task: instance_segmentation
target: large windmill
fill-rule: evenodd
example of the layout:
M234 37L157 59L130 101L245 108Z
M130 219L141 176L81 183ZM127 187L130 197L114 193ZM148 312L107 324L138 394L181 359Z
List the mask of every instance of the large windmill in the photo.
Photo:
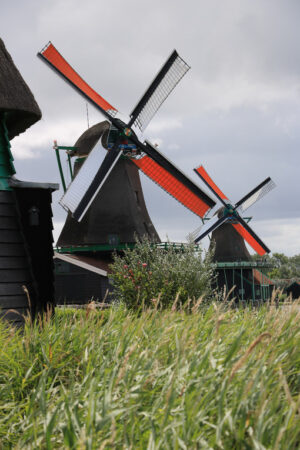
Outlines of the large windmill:
M121 195L126 186L117 172L122 172L121 167L126 165L126 172L131 181L137 177L138 168L165 191L202 219L215 204L213 200L154 146L148 141L142 141L137 135L143 132L157 111L181 79L190 68L178 54L175 50L171 54L131 113L128 123L116 118L117 110L86 83L74 70L51 43L50 43L37 55L60 75L87 100L100 111L107 121L106 128L97 136L102 138L102 145L108 150L103 162L101 152L98 145L92 146L85 161L59 203L69 212L69 218L66 224L66 228L76 228L74 221L83 222L87 214L91 214L95 203L99 204L100 200L111 208L106 217L110 215L112 209L117 210L116 216L123 216L120 212L124 205L122 201L110 202L109 197L111 192L110 185L115 184L118 188ZM153 241L157 241L158 237L150 220L142 206L143 211L139 216L138 221L145 233L151 236ZM111 234L121 234L120 228L126 228L128 219L128 212L127 219L120 224L118 233L108 233L106 228L102 235L98 235L98 240ZM140 201L140 206L144 202L143 198L135 198L134 207L135 213L130 215L131 223L137 211L136 200ZM70 235L65 233L60 240L60 244L66 245ZM112 228L118 221L108 221L108 225ZM134 242L134 233L130 231L130 241ZM101 218L105 222L105 215ZM101 229L101 221L98 224ZM138 228L136 224L133 228Z
M194 237L195 243L197 243L212 232L211 240L215 248L214 255L214 260L218 265L218 283L221 288L225 284L229 290L235 285L236 287L234 294L236 297L251 298L265 297L265 293L259 292L255 293L256 285L260 283L260 277L264 286L267 282L266 277L261 274L256 267L264 267L264 261L260 264L256 262L252 263L251 257L245 245L245 241L253 248L258 255L263 256L271 251L252 229L241 215L249 208L274 188L275 184L269 176L265 180L244 196L234 205L215 183L208 174L204 167L201 166L193 170L214 194L223 206L218 210L214 217L207 221Z
M160 242L159 237L153 225L148 213L144 199L138 168L127 158L120 158L100 191L95 197L93 202L79 223L73 216L71 212L68 213L67 219L58 240L57 245L61 250L72 247L73 249L85 246L93 246L99 249L106 245L122 245L134 243L136 238L141 239L146 235L151 242ZM108 150L107 139L110 128L108 121L103 121L89 128L81 135L68 155L75 158L73 175L75 179L90 152L97 146L97 152L103 155ZM103 259L103 250L99 256Z

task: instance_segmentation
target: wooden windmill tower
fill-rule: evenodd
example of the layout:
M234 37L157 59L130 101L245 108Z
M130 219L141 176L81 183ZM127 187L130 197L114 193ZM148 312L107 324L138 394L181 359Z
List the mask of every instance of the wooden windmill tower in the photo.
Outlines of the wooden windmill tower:
M52 222L51 203L51 195L53 190L58 189L58 185L53 184L25 182L16 179L10 142L16 136L23 132L41 118L41 112L31 92L13 62L1 39L0 41L0 301L1 315L16 322L23 320L22 314L30 311L33 315L54 303L53 277Z
M116 245L133 244L136 238L141 239L146 235L151 242L160 242L159 237L150 218L146 207L140 180L138 168L126 158L120 158L100 192L96 196L91 206L87 211L82 220L78 222L69 211L66 222L57 242L58 248L67 248L79 246ZM83 163L95 146L103 154L108 150L107 139L111 125L106 121L97 124L85 131L76 142L74 146L75 150L70 155L77 158L74 165L74 177L76 177Z
M66 253L73 252L71 245L77 245L76 258L78 265L78 243L84 242L87 250L93 252L93 257L100 261L105 253L96 253L101 245L110 250L119 246L134 244L135 234L140 237L146 235L154 242L159 242L159 237L149 217L144 200L138 172L139 169L166 192L198 216L203 217L215 202L154 146L148 140L144 141L139 137L157 111L181 79L190 68L174 50L131 113L127 123L115 117L118 111L86 83L74 70L50 42L38 55L45 62L87 100L100 111L107 121L97 125L83 134L76 144L74 154L87 157L59 203L70 213L58 242L66 260ZM103 161L103 146L106 150L106 155ZM83 256L91 257L91 253Z

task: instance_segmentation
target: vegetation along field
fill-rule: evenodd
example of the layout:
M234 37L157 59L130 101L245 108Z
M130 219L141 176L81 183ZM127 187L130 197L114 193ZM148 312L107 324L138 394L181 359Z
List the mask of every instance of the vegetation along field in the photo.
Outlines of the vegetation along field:
M138 313L120 306L104 311L58 311L53 319L45 317L34 325L27 323L24 331L16 331L1 323L0 336L0 448L88 448L194 449L198 448L229 449L295 449L300 447L300 374L300 320L299 306L280 308L265 306L259 309L226 307L220 303L214 303L209 306L197 305L190 311L152 308Z
M116 256L113 268L114 295L120 301L107 310L99 311L90 306L85 310L57 310L54 316L45 314L33 323L28 318L24 329L17 330L3 321L0 326L0 448L41 449L210 449L300 449L300 305L296 302L292 305L279 304L274 300L258 308L232 303L218 297L211 286L214 276L210 255L195 254L193 245L179 250L172 247L165 251L152 247L149 242L142 242L121 258Z

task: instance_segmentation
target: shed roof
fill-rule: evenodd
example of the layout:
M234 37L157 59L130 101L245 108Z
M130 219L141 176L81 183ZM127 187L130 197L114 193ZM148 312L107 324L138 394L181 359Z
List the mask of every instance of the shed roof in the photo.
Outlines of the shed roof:
M274 281L273 281L268 277L260 271L256 269L253 269L253 274L254 280L256 284L269 285L274 285Z
M107 277L109 268L106 261L95 258L82 255L67 254L63 254L54 252L54 259L59 259L82 268L98 274Z
M27 85L16 67L1 38L0 39L0 112L6 112L7 114L6 125L8 129L8 135L10 140L24 131L40 119L42 115L38 105L35 100L31 91Z

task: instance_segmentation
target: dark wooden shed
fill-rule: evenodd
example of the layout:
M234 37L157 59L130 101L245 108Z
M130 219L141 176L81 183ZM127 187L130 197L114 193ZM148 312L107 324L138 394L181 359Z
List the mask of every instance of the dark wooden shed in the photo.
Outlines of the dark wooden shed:
M291 296L291 298L295 300L300 298L300 282L299 280L295 280L289 284L285 289L287 294Z
M25 182L16 179L10 142L14 137L23 132L41 118L41 112L31 92L14 64L1 39L0 40L0 315L17 322L23 321L23 315L29 311L33 316L54 303L53 278L52 222L51 199L52 191L59 187L55 184Z

